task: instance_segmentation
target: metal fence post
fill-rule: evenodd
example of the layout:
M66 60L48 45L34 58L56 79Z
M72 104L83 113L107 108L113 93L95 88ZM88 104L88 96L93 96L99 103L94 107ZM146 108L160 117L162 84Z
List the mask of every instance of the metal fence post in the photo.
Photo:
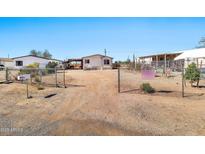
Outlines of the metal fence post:
M40 82L41 85L42 83L42 70L40 68L39 70Z
M7 66L5 72L6 70L6 77L5 75L6 81L6 83L9 79L8 78L8 69Z
M33 96L29 95L29 80L27 78L26 87L26 91L27 99L31 99L32 97Z
M66 88L65 77L65 68L63 74L64 87L65 88Z
M118 93L120 93L120 67L118 67Z
M167 55L165 53L164 58L164 71L166 78L167 76Z
M28 86L28 82L27 80L26 87L27 95L27 99L29 99Z
M57 78L57 67L55 67L55 77L56 87L58 87Z
M184 68L182 63L181 62L182 74L182 97L184 97Z

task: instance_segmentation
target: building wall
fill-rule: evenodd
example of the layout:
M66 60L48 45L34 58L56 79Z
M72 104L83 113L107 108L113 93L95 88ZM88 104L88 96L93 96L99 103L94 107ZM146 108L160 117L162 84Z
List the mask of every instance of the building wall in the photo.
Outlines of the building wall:
M14 67L17 68L22 68L34 63L39 63L39 67L41 68L45 68L49 61L49 60L41 58L30 56L26 57L23 57L14 59L13 64ZM23 61L23 66L16 66L16 61Z
M107 57L103 57L102 59L103 69L112 69L112 58ZM110 61L109 65L106 64L105 66L104 61L106 59L108 59Z
M3 65L5 66L3 67L13 67L13 61L1 61L0 59L0 64Z
M202 67L200 68L205 68L205 59L204 58L189 58L190 59L186 59L184 63L184 67L187 68L189 64L194 63L196 64L198 68ZM198 63L197 60L197 59L198 59Z
M112 67L112 59L108 57L94 56L91 57L83 58L83 69L111 69ZM109 59L110 63L109 65L104 65L104 59ZM90 63L88 64L85 63L86 59L87 61L89 58Z
M165 61L165 54L161 55L159 55L147 57L143 57L137 58L137 62L140 63L151 64L151 62L161 61ZM179 53L175 54L166 54L166 60L169 61L169 60L171 61L175 60L173 59L179 55L181 54Z
M152 57L147 57L149 58L137 58L137 62L140 63L151 64L152 60Z

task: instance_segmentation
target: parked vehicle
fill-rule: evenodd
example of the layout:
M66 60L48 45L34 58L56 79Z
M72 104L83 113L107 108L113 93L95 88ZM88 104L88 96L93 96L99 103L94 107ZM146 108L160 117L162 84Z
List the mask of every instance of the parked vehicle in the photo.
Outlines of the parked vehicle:
M0 70L3 70L4 69L4 65L0 64Z

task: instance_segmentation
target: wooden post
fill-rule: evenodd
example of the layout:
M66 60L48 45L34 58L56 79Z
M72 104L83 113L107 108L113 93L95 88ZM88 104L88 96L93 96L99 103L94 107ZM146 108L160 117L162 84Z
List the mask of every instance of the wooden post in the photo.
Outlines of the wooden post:
M120 93L120 67L118 67L118 93Z
M57 67L55 67L55 77L56 87L58 87L57 78Z
M158 55L156 55L156 64L155 65L157 71L158 65Z

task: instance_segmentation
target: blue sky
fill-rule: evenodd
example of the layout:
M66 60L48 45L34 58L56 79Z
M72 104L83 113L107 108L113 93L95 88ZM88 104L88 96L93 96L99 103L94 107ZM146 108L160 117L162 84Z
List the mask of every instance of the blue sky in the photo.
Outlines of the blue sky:
M0 18L0 57L8 57L8 53L12 57L25 55L29 53L29 51L33 49L40 50L48 49L52 53L54 58L62 59L71 58L76 58L97 53L103 54L106 47L108 55L114 57L114 60L125 60L129 57L131 58L133 54L139 56L164 52L170 52L180 50L193 48L198 45L198 42L201 37L205 36L205 18Z

